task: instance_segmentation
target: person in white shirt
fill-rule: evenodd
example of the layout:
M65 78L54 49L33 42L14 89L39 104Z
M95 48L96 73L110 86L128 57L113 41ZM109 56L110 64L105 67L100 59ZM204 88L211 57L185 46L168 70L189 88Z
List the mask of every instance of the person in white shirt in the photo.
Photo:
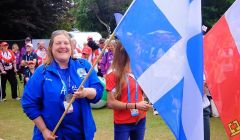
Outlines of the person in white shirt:
M45 42L44 41L40 41L38 44L38 47L36 51L34 52L36 53L38 57L38 62L37 60L38 63L38 67L40 65L46 60L47 56L47 52L45 46Z
M0 57L1 77L2 95L2 100L5 101L6 101L6 84L7 80L9 81L11 88L12 95L12 99L19 100L21 99L17 96L17 86L16 71L17 73L16 60L14 54L9 48L8 50L9 44L6 42L2 42L1 45Z
M81 52L80 48L77 47L77 43L75 39L73 38L71 38L71 44L73 51L73 58L77 59L81 58Z

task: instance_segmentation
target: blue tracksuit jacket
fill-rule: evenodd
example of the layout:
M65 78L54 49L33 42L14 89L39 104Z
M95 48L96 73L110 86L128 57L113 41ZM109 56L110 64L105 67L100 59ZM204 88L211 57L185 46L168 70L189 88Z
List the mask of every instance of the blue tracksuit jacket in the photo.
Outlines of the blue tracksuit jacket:
M53 131L54 128L59 120L65 109L63 104L64 98L63 94L62 96L63 83L61 82L61 78L58 71L59 65L54 61L48 66L43 65L39 66L31 78L27 83L24 89L22 100L22 107L27 116L32 120L40 116L42 117L45 123L49 130ZM58 136L58 140L80 140L82 135L84 140L92 140L94 136L96 129L91 110L90 103L95 103L99 101L102 97L103 87L100 82L95 71L93 71L90 75L85 84L84 87L91 87L96 89L97 93L96 97L92 101L86 98L78 99L73 103L74 113L70 113L66 115L63 121L55 134ZM71 79L75 85L75 87L79 87L84 77L91 67L91 66L86 60L82 59L74 60L70 59L68 68ZM43 140L43 137L39 129L35 125L33 135L33 140Z

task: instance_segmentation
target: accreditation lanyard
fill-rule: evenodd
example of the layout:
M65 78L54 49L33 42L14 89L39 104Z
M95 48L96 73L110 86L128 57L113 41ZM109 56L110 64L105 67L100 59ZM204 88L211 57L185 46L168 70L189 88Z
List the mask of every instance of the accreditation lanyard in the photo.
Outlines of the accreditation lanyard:
M71 80L70 75L70 73L67 80L65 83L61 76L59 72L60 71L57 71L60 78L61 82L63 86L63 88L61 92L62 95L62 92L65 92L63 94L66 96L67 95L69 90L70 90L70 85L71 87L70 82L70 78ZM66 84L66 82L68 84L68 88Z
M131 92L130 87L130 83L128 78L129 76L128 74L126 77L127 85L128 90L127 88L128 96L128 103L132 102L131 101L131 97L130 90ZM135 102L139 101L138 100L138 86L137 81L133 78L135 81L136 88L135 89Z

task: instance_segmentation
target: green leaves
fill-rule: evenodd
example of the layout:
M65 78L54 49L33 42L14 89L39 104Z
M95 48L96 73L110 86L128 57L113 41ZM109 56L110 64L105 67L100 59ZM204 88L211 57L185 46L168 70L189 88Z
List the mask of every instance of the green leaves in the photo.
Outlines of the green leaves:
M209 30L214 24L215 24L226 11L231 5L234 1L235 0L203 0L202 3L202 12L203 20L203 24L207 26Z
M2 0L0 3L0 10L1 8L0 16L1 20L0 25L0 33L1 31L0 38L3 39L16 39L25 38L26 36L30 36L34 38L41 38L50 36L51 32L59 28L67 30L71 28L73 21L74 21L71 14L69 14L69 10L72 6L70 1L64 0L21 0L22 1L16 0Z

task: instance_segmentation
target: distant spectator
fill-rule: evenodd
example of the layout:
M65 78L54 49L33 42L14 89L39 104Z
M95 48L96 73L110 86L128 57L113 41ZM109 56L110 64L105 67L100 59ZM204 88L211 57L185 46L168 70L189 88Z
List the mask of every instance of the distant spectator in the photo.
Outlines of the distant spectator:
M38 58L36 53L32 51L33 49L33 45L31 44L26 44L26 52L23 56L22 58L21 65L25 67L24 68L23 72L25 73L25 72L28 68L28 63L32 61L33 63L34 61L35 65L37 64L37 60Z
M20 53L20 63L22 60L23 55L26 53L26 44L31 44L32 42L30 37L26 37L25 40L24 44L21 48ZM19 68L20 66L19 71L22 75L23 74L24 68L25 67L21 65L21 62L20 64Z
M99 49L99 47L90 35L87 40L88 41L87 45L92 49L91 59L91 63L94 64L97 59L97 57L98 57L100 53L98 49ZM97 70L97 67L94 68Z
M87 42L88 45L92 50L93 51L97 50L99 47L93 39L92 36L90 36L87 38L88 44Z
M99 53L102 53L102 49L104 48L106 39L105 38L101 38L99 41L99 45L98 43L99 47L98 51L99 49ZM98 76L103 77L103 75L101 71L100 63L102 59L103 58L101 58L97 66L98 71L97 74ZM106 50L103 52L103 56L105 54Z
M82 58L88 60L90 63L91 61L90 60L90 56L92 52L92 50L86 43L82 51Z
M22 58L21 64L22 66L27 67L28 66L28 62L30 61L34 61L35 64L37 64L37 55L34 51L33 53L33 46L30 42L29 44L26 44L26 51Z
M101 52L104 47L106 39L105 38L101 38L99 41L99 44L98 44L100 51L101 49Z
M35 63L33 61L29 61L28 64L28 69L25 70L24 75L24 83L26 84L33 74L35 70Z
M12 52L14 53L16 61L17 73L19 77L19 80L22 81L23 80L22 77L22 72L20 70L20 65L21 61L19 48L18 44L14 43L12 46Z
M73 38L71 38L71 45L73 49L73 58L77 59L80 58L81 58L81 52L80 48L77 47L77 43L75 39Z
M32 43L31 38L30 37L26 37L25 39L25 43L21 49L20 54L20 58L22 58L22 57L26 52L26 44Z
M204 140L210 140L210 117L211 111L209 110L211 110L210 106L210 102L207 96L208 94L209 96L209 90L206 82L204 79L204 88L203 92L204 90L203 101L203 111L204 127Z
M6 85L7 79L9 82L11 87L12 97L12 98L16 100L20 100L20 99L17 95L17 83L16 74L17 70L16 65L16 60L13 52L9 49L8 50L9 44L6 42L2 42L1 44L2 50L0 52L0 57L1 73L2 73L1 77L2 95L3 101L6 101Z
M47 52L45 46L45 42L43 41L41 41L38 43L38 47L36 51L34 52L37 54L38 58L38 66L42 64L46 59L47 55Z
M116 46L116 42L115 40L111 40L108 46L107 47L108 51L104 54L100 63L99 63L101 71L101 73L103 74L104 78L105 76L107 73L107 72L111 65L113 60L115 48Z

